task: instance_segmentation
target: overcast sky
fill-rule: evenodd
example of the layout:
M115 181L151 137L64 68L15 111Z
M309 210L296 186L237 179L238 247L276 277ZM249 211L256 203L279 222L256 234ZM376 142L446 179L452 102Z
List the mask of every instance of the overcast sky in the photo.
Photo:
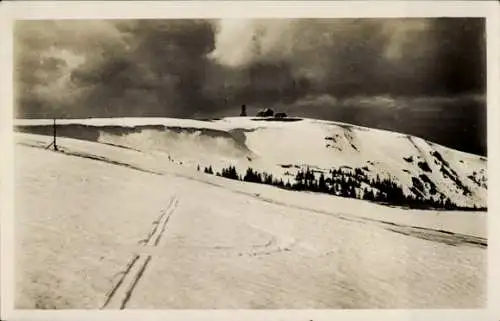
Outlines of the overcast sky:
M367 125L397 129L407 125L410 116L421 115L423 136L436 125L432 122L440 112L456 114L450 128L466 128L467 134L474 136L472 144L484 146L471 149L485 149L485 72L486 68L484 19L441 18L434 19L226 20L209 21L193 20L38 21L17 22L15 29L15 69L16 112L19 117L89 117L138 116L203 117L237 115L241 104L246 104L251 112L257 107L270 107L310 117L353 121Z

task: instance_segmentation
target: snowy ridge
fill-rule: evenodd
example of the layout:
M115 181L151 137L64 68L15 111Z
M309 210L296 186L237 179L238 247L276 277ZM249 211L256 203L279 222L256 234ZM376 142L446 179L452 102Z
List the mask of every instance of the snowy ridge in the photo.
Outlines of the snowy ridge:
M350 171L361 168L368 178L389 178L402 186L405 193L428 199L448 198L457 205L471 207L487 207L487 158L454 150L417 137L383 130L373 129L343 123L310 119L288 119L284 121L274 121L274 119L247 117L230 117L220 119L203 121L199 120L164 118L128 118L72 119L57 120L57 135L125 147L157 155L162 155L190 167L211 166L216 170L233 164L241 174L249 167L256 170L268 172L285 181L293 181L296 174L300 169L311 168L318 174L322 172L327 175L332 168ZM19 131L38 134L51 135L52 120L18 120L14 123Z

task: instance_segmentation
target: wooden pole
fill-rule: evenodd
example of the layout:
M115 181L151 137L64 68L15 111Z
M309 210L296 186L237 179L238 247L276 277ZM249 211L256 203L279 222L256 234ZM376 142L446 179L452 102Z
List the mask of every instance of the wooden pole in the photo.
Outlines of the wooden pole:
M53 140L54 150L58 151L57 147L56 140L56 120L54 117L53 122Z

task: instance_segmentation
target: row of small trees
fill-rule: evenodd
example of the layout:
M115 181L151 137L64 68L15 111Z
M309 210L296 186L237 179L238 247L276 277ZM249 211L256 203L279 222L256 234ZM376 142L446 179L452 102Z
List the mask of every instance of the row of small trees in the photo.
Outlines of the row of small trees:
M263 172L261 173L249 167L243 176L239 174L234 166L229 166L214 174L213 167L209 166L204 168L204 172L208 174L212 174L234 180L271 185L291 190L306 191L325 193L342 197L361 199L384 204L424 209L439 209L454 210L459 209L463 210L472 209L458 206L449 199L443 195L436 199L432 198L428 199L418 196L412 195L417 193L413 193L405 194L403 188L395 182L389 178L380 178L378 174L375 178L371 179L360 169L356 168L353 173L349 171L342 171L338 169L333 169L329 171L329 175L325 176L324 172L319 172L319 176L315 175L315 171L308 168L297 172L293 184L289 180L285 182L280 178L275 178L271 173Z
M221 172L215 172L211 166L209 166L204 168L204 173L211 174L215 174L215 175L230 179L263 184L273 185L281 187L292 187L288 182L288 185L285 184L282 179L275 179L272 174L266 172L260 173L256 171L255 172L252 168L248 168L244 176L239 175L235 167L231 166L222 169Z

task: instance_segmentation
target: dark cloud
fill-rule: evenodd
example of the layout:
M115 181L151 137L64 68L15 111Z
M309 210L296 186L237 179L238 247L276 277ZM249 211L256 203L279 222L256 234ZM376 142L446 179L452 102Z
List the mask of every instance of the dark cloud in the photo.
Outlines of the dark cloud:
M22 115L37 109L47 113L77 117L88 116L188 116L196 109L209 109L213 104L203 96L208 53L213 50L214 40L213 23L207 21L187 20L145 20L147 21L85 22L81 21L35 22L19 22L16 29L17 53L16 65L19 72L16 85L22 94L18 96L18 114ZM63 49L73 58L81 57L83 62L65 70L67 78L65 85L72 93L72 98L61 102L61 91L56 90L46 96L32 90L36 86L48 84L44 79L28 76L35 70L47 75L51 74L57 78L59 74L56 68L51 69L40 62L40 56L59 54Z
M390 19L228 20L214 21L192 20L20 21L15 26L15 84L17 117L51 117L154 116L187 117L233 114L244 102L251 109L258 106L280 106L304 116L367 123L405 132L410 119L430 108L435 111L446 110L460 113L460 120L446 126L456 132L460 124L476 137L483 137L485 120L466 123L463 110L473 114L475 109L455 107L461 105L480 106L477 110L485 110L484 98L469 104L466 97L484 97L486 84L485 20L477 18L439 18L435 19ZM420 126L431 133L432 117L427 117ZM477 142L471 150L485 150ZM485 113L479 112L468 118L475 119ZM397 109L397 118L391 117Z
M93 86L95 90L88 95L86 105L94 106L94 115L109 112L100 110L100 105L105 104L107 108L120 115L133 114L139 116L189 116L193 108L210 108L212 103L204 97L202 91L205 81L205 71L208 67L206 55L213 49L214 35L211 23L205 21L179 20L171 21L157 20L151 21L118 22L114 26L122 35L123 46L106 52L106 56L94 55L72 72L72 81L79 86Z
M425 96L430 95L437 96L467 93L483 93L485 88L485 54L484 19L474 19L442 18L438 19L356 19L330 20L294 20L288 21L266 20L250 21L238 30L232 21L221 23L214 56L217 61L233 68L242 68L243 73L256 67L271 66L265 77L280 80L275 82L269 81L264 91L283 91L283 83L287 84L286 88L291 88L298 83L308 83L308 95L312 92L329 94L339 98L357 95ZM258 102L261 95L257 86L253 92ZM287 66L276 70L276 66ZM292 78L287 81L282 80L287 77Z

